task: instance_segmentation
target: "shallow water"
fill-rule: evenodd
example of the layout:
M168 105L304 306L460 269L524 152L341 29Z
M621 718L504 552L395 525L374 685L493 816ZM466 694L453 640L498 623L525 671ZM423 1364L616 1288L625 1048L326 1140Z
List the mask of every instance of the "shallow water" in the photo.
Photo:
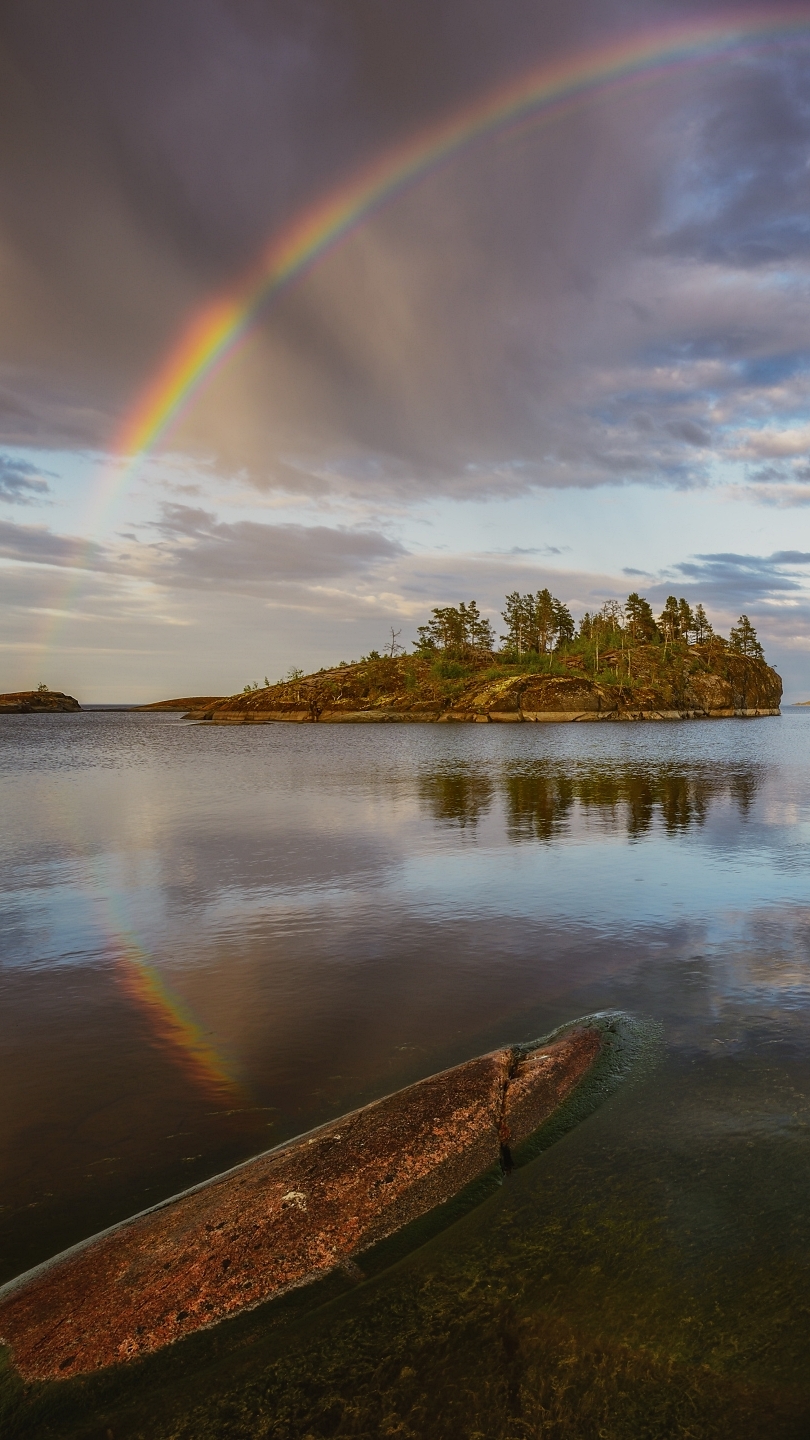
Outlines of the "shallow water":
M497 1045L535 1037L581 1014L617 1007L662 1028L656 1062L478 1210L394 1268L313 1313L260 1310L193 1353L180 1348L107 1386L86 1386L76 1410L18 1412L19 1433L126 1435L704 1436L810 1434L810 712L787 711L781 719L616 726L193 727L169 715L106 714L0 717L3 846L0 1280L9 1277L101 1227L353 1106Z

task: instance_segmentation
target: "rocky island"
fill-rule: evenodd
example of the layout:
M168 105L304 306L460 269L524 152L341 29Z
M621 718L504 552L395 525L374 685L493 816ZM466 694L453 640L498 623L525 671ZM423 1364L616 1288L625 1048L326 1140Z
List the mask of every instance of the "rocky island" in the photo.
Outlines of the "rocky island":
M42 687L35 691L0 694L0 714L19 714L65 712L78 712L81 708L76 699L61 692L53 692Z
M667 720L779 716L782 680L766 662L753 626L744 614L727 639L714 632L701 605L693 611L686 601L671 596L657 621L647 601L633 593L623 607L610 601L595 615L586 614L576 628L568 609L545 590L534 596L508 595L503 613L508 629L498 650L492 628L473 602L435 609L410 655L399 652L394 638L386 655L374 651L362 659L307 675L295 671L274 685L254 686L218 702L188 709L193 718L207 723L514 722Z

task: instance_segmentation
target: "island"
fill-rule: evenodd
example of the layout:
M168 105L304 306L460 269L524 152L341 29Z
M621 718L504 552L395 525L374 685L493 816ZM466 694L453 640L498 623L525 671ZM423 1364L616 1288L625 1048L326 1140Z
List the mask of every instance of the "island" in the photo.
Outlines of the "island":
M658 721L715 718L779 716L783 681L766 661L754 627L743 614L727 639L715 632L703 607L670 597L657 620L644 597L632 593L623 606L610 601L575 625L568 608L544 589L535 595L507 595L503 614L507 630L498 649L492 627L474 601L434 609L410 655L401 651L394 631L386 653L374 651L360 660L305 675L296 669L275 684L249 685L240 693L213 703L189 707L189 717L207 724L415 722L547 722Z
M134 707L136 712L184 712L195 711L211 707L220 703L224 697L218 696L196 696L160 701Z
M41 686L37 691L16 692L0 694L0 714L15 714L77 712L82 708L75 698L60 692L53 692Z

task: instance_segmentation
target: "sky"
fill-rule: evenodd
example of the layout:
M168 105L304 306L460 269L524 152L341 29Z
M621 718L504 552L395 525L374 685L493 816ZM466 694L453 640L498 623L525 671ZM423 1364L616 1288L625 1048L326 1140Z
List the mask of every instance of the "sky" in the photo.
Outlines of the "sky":
M247 683L359 657L397 632L409 644L433 606L475 598L500 632L504 594L547 586L578 615L636 589L660 609L669 593L702 602L721 633L747 612L794 701L810 696L810 0L792 8L801 25L655 67L486 131L375 205L276 296L152 444L124 456L119 439L178 341L205 307L229 292L300 216L405 143L530 72L691 26L754 22L765 7L641 0L142 0L3 0L0 28L0 691L50 685L91 704L232 693Z

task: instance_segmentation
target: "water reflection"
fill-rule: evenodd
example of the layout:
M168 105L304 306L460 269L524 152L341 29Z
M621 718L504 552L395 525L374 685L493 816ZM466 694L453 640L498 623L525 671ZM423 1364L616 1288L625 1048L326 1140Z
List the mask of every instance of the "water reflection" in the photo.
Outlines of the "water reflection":
M419 781L420 796L428 811L436 820L456 822L460 828L474 827L482 816L489 811L496 789L495 780L487 770L464 765L423 775Z
M496 771L463 765L422 775L419 784L420 797L435 820L454 822L461 828L474 827L490 809L497 793L503 798L508 838L513 841L550 840L564 832L574 809L597 813L604 821L634 837L648 833L658 820L669 834L705 824L711 804L729 800L742 819L750 812L760 779L758 766L696 765L684 767L665 762L657 764L572 764L539 760L526 764L508 764Z
M267 727L195 730L158 716L11 717L0 729L0 768L4 789L0 1082L6 1102L0 1115L0 1277L309 1126L497 1045L542 1034L577 1015L613 1007L660 1020L666 1031L667 1065L620 1103L610 1104L503 1194L500 1230L485 1215L367 1295L380 1308L360 1335L349 1309L324 1321L326 1341L299 1346L302 1401L287 1431L271 1418L249 1416L240 1434L393 1434L410 1403L401 1386L443 1400L469 1378L470 1415L445 1429L431 1412L396 1433L532 1435L531 1406L569 1370L547 1358L570 1329L586 1346L569 1371L586 1398L600 1392L589 1347L637 1362L656 1356L655 1405L681 1393L667 1367L696 1364L688 1384L769 1383L778 1359L786 1386L810 1373L805 1310L810 1117L810 713L798 712L779 721L681 726ZM509 1340L509 1390L526 1394L525 1416L497 1420L499 1402L481 1378L502 1320ZM317 1378L331 1363L334 1393L363 1417L329 1429L307 1411ZM688 1430L633 1426L614 1395L615 1423L553 1432L627 1439ZM723 1424L693 1434L752 1434L719 1399ZM392 1383L379 1424L371 1408L390 1356ZM277 1415L285 1411L286 1360L267 1393ZM190 1380L187 1423L170 1433L201 1438ZM507 1311L488 1317L495 1296L520 1309L514 1345ZM125 1435L114 1416L92 1432ZM449 1256L443 1300L434 1286ZM164 1435L163 1419L136 1432ZM351 1368L366 1343L366 1372ZM462 1335L451 1355L442 1337Z

